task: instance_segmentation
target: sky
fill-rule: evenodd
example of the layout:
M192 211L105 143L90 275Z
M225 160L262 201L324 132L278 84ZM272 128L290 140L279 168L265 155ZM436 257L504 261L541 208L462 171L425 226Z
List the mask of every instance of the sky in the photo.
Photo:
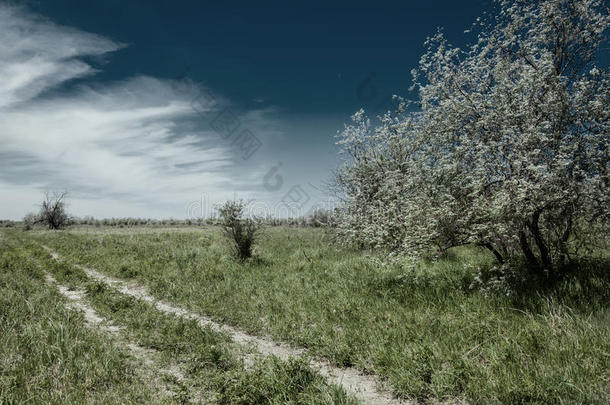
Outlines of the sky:
M465 30L492 5L490 0L394 2L234 2L114 0L96 1L57 0L0 1L0 167L0 219L21 219L26 213L36 211L45 191L69 191L69 213L82 217L195 218L212 214L217 204L228 199L244 198L254 214L282 216L332 205L325 187L339 161L335 137L354 112L363 107L371 116L380 113L393 94L409 97L410 71L417 66L425 39L442 27L451 43L461 47L474 40Z

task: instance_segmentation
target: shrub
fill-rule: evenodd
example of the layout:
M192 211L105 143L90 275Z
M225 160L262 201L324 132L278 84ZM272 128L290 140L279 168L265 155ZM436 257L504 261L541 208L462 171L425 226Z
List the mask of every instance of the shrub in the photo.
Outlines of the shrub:
M38 215L34 213L27 213L23 219L23 229L26 231L31 230L35 224L39 222L38 219Z
M258 219L244 218L244 212L245 204L241 201L228 201L218 208L218 210L221 219L221 223L225 236L231 241L235 255L240 260L244 260L252 256L252 251L261 227L261 223Z

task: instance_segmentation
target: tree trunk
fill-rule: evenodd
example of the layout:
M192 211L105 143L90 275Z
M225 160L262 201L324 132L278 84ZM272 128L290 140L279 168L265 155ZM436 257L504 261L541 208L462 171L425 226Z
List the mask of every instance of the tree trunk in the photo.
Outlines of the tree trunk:
M526 235L524 230L519 231L519 236L521 248L526 259L528 264L532 270L539 270L539 265L538 261L533 253Z
M553 276L553 264L549 252L549 250L541 234L539 227L539 221L542 210L538 208L534 213L532 217L532 221L528 224L529 228L532 233L535 242L539 250L543 268L549 272L549 276Z
M560 265L563 266L566 262L566 260L570 260L569 254L567 246L567 242L571 234L572 222L572 217L571 212L568 212L567 217L567 223L564 232L560 241L560 249L561 253L560 260Z

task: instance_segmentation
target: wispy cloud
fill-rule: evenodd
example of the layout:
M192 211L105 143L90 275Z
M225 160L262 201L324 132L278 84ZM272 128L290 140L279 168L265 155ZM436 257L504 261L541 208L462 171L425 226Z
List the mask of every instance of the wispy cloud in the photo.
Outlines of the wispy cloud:
M97 201L76 208L77 213L86 214L89 207L97 215L108 215L99 211L99 201L104 200L109 204L121 200L121 207L115 207L114 215L137 215L137 207L149 207L141 216L162 212L164 207L171 206L175 212L197 193L205 192L219 199L231 198L233 191L250 182L246 176L229 176L232 159L230 146L217 142L216 135L197 123L198 117L183 94L177 92L171 82L149 77L135 77L109 85L81 85L67 92L48 92L72 80L95 74L96 70L84 57L104 58L124 45L98 36L58 25L18 8L0 5L0 35L3 39L0 50L0 97L0 190L12 197L0 199L0 216L14 217L31 208L15 203L17 193L28 199L43 189L70 189L77 200Z
M0 30L3 40L0 44L0 73L3 79L0 83L0 107L10 106L34 98L45 90L68 80L94 73L95 69L78 58L85 56L100 56L120 49L123 45L98 36L55 25L39 16L29 14L18 8L0 4Z

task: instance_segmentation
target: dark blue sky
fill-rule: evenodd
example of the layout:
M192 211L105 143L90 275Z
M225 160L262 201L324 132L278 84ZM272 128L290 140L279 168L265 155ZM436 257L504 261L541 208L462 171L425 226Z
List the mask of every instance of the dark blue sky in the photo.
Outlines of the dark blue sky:
M464 43L471 38L462 33L490 4L490 0L450 1L442 0L383 2L234 2L116 0L94 1L68 0L28 2L29 8L61 24L97 34L129 45L112 56L112 61L96 76L96 80L114 80L133 75L143 74L161 78L177 77L185 73L247 109L253 103L275 106L285 114L321 114L345 118L364 104L394 93L405 94L410 84L410 70L415 67L423 49L423 40L441 26L454 44ZM369 88L359 100L358 87L372 74L371 81L376 91L374 97Z
M80 216L189 217L193 207L237 197L278 208L288 199L301 195L302 214L328 198L324 185L339 162L335 136L354 112L363 107L371 117L380 113L393 94L409 97L410 73L424 51L423 42L441 26L452 45L463 46L475 39L463 32L492 5L492 0L342 3L316 2L228 2L125 0L84 1L80 0L0 0L0 34L12 47L1 48L0 69L11 73L0 86L0 141L0 194L13 196L0 204L0 216L19 218L34 208L43 190L68 189L72 196L72 213ZM175 87L175 80L186 76L221 102L207 110L207 118L192 108L190 94ZM220 136L210 116L229 109L240 121L240 126L231 137ZM246 158L238 138L247 130L261 141L257 151Z

